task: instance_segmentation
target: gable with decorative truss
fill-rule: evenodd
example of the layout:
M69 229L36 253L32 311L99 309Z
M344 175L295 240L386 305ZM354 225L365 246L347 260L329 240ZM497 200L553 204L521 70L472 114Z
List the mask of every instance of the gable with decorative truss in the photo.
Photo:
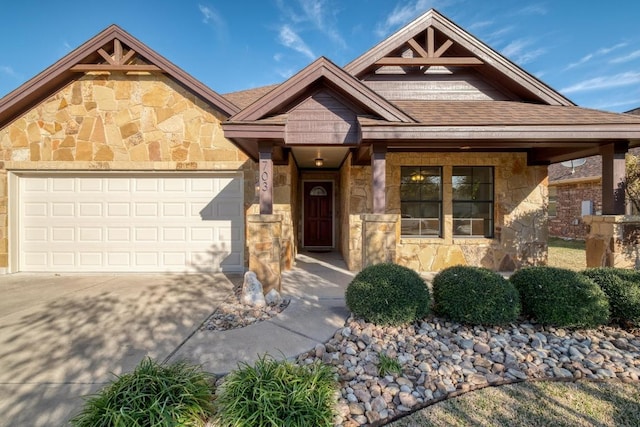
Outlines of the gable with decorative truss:
M97 55L91 55L82 62L71 67L71 71L80 72L94 72L98 71L113 72L164 72L161 68L156 65L146 63L138 54L139 53L116 37L105 45L96 50Z
M345 66L345 70L369 85L386 98L392 100L510 100L552 105L574 105L571 101L510 61L436 11L432 9L414 21ZM373 81L387 83L368 83ZM393 75L400 76L394 80Z
M139 41L116 25L112 25L106 29L0 100L0 127L10 122L31 107L77 78L80 73L103 72L147 73L164 73L228 117L238 112L239 108Z

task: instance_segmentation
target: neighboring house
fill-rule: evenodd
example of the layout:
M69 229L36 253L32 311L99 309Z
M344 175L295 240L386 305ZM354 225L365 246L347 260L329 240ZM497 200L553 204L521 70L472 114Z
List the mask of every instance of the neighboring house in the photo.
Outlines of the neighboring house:
M262 278L277 278L300 249L340 251L350 269L357 270L372 262L391 260L421 271L433 271L459 263L506 270L547 261L547 167L550 163L605 153L605 163L618 171L620 153L640 141L640 117L582 109L432 9L342 68L322 57L280 85L220 96L116 26L109 27L0 101L0 140L3 162L0 171L0 266L7 271L115 271L256 270ZM618 210L613 192L605 193L605 211Z
M585 240L590 227L582 220L584 215L602 213L602 156L592 156L584 159L584 163L580 161L550 164L548 171L549 175L549 232L550 236L572 239ZM625 113L629 114L640 115L640 107ZM640 156L640 149L635 148L628 152L636 156ZM632 213L632 205L628 204L626 213Z

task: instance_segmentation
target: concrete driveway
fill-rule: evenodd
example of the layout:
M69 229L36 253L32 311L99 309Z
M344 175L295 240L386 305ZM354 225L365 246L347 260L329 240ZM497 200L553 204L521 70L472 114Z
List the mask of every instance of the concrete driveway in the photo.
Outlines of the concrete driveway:
M176 275L84 275L14 274L0 277L0 426L62 426L82 405L82 397L95 391L118 374L130 371L146 356L162 361L169 357L217 306L232 294L233 283L242 277L228 277L222 274Z

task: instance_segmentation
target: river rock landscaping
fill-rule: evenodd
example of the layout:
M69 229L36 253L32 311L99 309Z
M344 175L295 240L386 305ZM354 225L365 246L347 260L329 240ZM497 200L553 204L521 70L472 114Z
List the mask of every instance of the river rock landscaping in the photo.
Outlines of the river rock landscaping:
M309 364L319 361L334 366L339 377L340 385L336 426L380 425L394 418L447 397L490 385L498 385L528 379L552 378L570 380L580 379L637 381L640 377L640 334L609 327L586 330L570 330L525 323L499 327L467 326L437 318L432 318L403 326L377 326L351 316L326 344L318 344L315 349L298 357L298 363ZM402 365L402 374L379 375L380 354L395 359Z

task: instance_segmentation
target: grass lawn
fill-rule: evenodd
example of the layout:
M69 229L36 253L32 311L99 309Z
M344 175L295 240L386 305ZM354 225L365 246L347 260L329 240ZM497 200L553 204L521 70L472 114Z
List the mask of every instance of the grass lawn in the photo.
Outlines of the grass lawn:
M390 427L447 426L592 426L640 426L640 386L636 384L629 384L614 382L580 382L576 383L556 382L531 382L495 387L490 387L436 404L390 424Z
M433 405L388 425L392 427L455 426L600 426L640 426L640 383L627 384L615 381L607 382L587 382L583 381L574 383L536 381L482 389ZM550 237L549 244L548 265L575 270L586 269L585 243L581 241L569 241Z
M565 240L557 238L549 238L548 245L548 266L566 268L573 270L582 270L586 268L585 242L577 240Z

